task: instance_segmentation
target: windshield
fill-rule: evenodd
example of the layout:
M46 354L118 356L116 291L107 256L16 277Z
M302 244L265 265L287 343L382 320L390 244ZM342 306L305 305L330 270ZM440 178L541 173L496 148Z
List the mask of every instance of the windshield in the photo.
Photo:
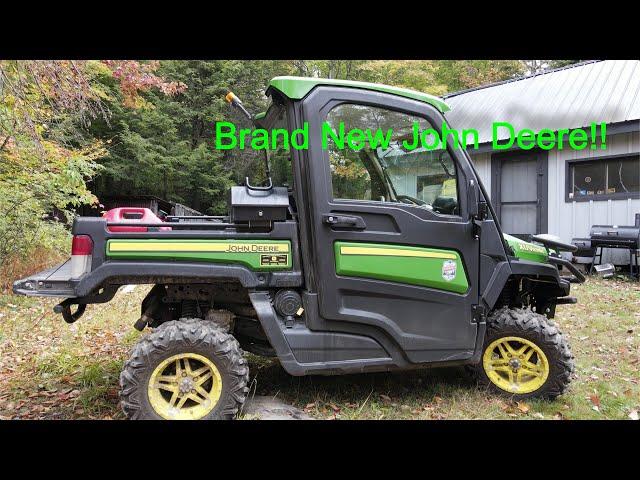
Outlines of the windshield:
M418 149L407 151L398 143L394 143L385 151L378 150L374 156L379 162L390 189L390 196L405 197L426 208L431 208L439 197L446 197L455 199L457 196L455 174L455 167L451 158L446 150L427 151L423 149Z
M275 148L254 153L255 158L251 166L251 174L264 182L266 179L264 156L268 154L271 179L274 186L284 186L291 187L293 179L292 174L291 155L289 150L285 144L285 135L274 135L275 142L270 145ZM288 131L288 125L286 109L281 104L271 104L266 112L256 115L255 119L257 127L272 131Z

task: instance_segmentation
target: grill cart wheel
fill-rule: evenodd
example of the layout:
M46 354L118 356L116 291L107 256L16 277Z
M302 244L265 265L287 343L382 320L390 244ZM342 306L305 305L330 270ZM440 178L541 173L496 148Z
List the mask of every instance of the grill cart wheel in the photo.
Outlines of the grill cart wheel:
M249 370L238 343L233 336L224 332L214 325L199 319L182 319L165 323L136 344L120 376L121 405L126 416L131 419L233 419L246 399Z
M498 393L512 396L516 400L535 397L552 399L564 393L570 382L574 367L573 356L565 339L554 323L542 315L527 309L513 309L503 308L494 312L488 319L488 328L480 363L474 367L473 371L479 383Z

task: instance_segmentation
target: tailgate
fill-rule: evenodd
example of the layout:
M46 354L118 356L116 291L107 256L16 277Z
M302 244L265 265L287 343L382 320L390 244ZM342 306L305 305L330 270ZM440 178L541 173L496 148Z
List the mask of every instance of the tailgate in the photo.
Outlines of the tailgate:
M71 259L51 268L14 282L13 287L14 293L30 296L39 296L62 297L68 298L76 296L74 286L77 281L71 281Z

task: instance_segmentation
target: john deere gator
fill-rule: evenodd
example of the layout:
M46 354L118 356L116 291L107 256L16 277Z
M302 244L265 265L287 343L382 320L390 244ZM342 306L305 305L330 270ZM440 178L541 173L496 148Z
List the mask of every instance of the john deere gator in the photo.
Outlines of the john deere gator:
M226 97L259 128L295 130L308 123L308 148L287 151L290 179L286 184L271 179L230 188L228 216L175 217L149 222L134 216L117 222L104 218L78 217L73 224L72 258L67 262L14 283L14 293L63 299L55 308L69 324L78 320L89 304L109 302L124 284L154 284L142 304L135 328L151 330L134 347L120 377L122 409L131 419L230 419L237 415L247 397L249 373L245 352L276 358L290 375L328 375L468 365L481 385L516 399L531 397L553 398L565 392L575 365L565 338L553 320L557 305L574 303L569 284L585 279L560 253L575 248L545 234L523 240L503 234L487 194L467 152L448 138L446 148L405 150L402 143L415 128L442 130L449 107L440 99L420 92L370 83L312 78L279 77L272 80L266 93L272 101L266 113L251 115L234 94ZM386 148L340 149L333 142L323 149L321 131L327 123L335 129L341 122L349 128L393 128L393 136Z

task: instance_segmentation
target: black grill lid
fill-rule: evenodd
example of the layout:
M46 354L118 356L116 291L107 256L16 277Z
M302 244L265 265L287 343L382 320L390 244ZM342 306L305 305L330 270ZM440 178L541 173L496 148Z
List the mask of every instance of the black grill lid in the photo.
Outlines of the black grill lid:
M591 244L592 247L602 246L623 247L635 249L640 248L640 226L597 225L593 225L590 232Z

